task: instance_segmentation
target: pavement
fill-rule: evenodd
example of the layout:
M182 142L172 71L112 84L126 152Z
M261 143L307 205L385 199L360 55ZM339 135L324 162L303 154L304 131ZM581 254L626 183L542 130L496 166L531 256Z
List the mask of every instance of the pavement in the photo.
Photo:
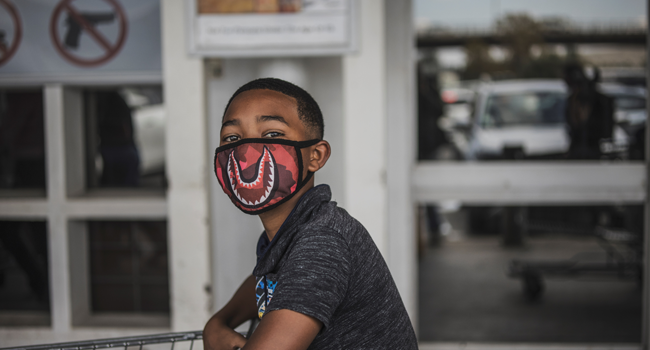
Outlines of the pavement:
M585 343L638 344L641 340L642 292L636 281L611 278L579 278L545 279L545 291L540 300L533 303L523 296L521 281L506 277L506 269L511 259L567 259L578 253L593 252L584 256L590 259L600 259L604 256L595 239L590 237L543 236L529 238L524 248L503 248L497 236L451 236L446 238L440 246L427 249L419 261L419 338L422 344L434 342L440 345L449 344L449 349L458 347L452 344L491 343L541 343L552 344Z

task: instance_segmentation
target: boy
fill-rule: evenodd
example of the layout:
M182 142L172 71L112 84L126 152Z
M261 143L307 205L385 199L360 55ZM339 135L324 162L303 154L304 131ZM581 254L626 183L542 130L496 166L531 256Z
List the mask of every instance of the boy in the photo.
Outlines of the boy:
M257 249L258 261L252 275L246 279L229 302L209 320L204 329L204 347L211 350L230 349L418 349L415 334L388 268L366 229L333 201L328 185L314 186L313 174L325 165L330 155L330 145L323 138L323 118L318 105L306 91L290 83L278 79L266 78L252 81L239 88L230 99L223 116L220 147L215 151L215 173L224 191L238 208L248 214L258 214L264 227ZM247 341L232 329L254 317L259 317L262 321Z

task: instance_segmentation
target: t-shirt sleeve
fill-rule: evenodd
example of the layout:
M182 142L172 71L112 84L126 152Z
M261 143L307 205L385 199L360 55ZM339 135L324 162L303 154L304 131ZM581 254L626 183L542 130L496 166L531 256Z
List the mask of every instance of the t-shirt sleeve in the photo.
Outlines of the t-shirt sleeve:
M332 231L313 234L306 234L299 238L288 253L285 264L280 269L275 277L277 282L273 295L268 305L267 311L285 309L295 311L315 318L322 322L325 327L329 327L329 321L337 308L343 300L347 291L351 267L348 245L338 233Z

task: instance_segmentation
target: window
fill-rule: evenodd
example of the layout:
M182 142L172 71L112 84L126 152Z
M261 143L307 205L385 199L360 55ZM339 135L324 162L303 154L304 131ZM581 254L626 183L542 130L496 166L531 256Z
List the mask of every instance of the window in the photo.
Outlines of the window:
M7 326L26 325L50 325L50 296L49 291L47 237L46 223L42 221L14 221L2 220L0 224L0 325Z
M38 327L35 337L45 339L62 332L74 337L80 327L108 327L113 330L138 327L169 327L169 291L166 235L167 209L165 173L165 109L163 103L160 40L160 1L93 1L76 2L69 10L84 16L100 13L103 20L90 26L72 28L75 21L55 2L1 1L0 46L12 44L17 50L3 59L0 75L0 237L0 275L4 273L5 283L0 286L0 326ZM34 33L48 33L48 28L58 28L59 51ZM125 263L123 253L131 252L128 262L139 268L131 271L109 270ZM104 52L94 36L113 48ZM110 239L129 239L119 248ZM33 328L16 330L32 334ZM114 266L101 261L114 259ZM22 40L16 35L22 26ZM127 293L117 290L124 287Z

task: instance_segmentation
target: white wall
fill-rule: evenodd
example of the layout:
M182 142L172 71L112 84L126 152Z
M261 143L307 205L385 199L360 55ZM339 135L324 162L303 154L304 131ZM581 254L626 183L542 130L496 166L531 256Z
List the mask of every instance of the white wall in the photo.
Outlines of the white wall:
M384 14L384 1L360 0L360 4L358 32L360 49L355 53L343 57L343 104L344 124L343 129L344 149L345 207L351 215L361 222L367 229L382 253L386 258L387 224L386 215L387 211L386 182L386 108L385 101L386 81L385 77Z
M332 191L332 200L337 202L339 206L346 207L345 196L345 185L344 166L345 154L344 135L343 94L341 90L342 80L342 57L314 57L305 59L305 64L309 79L307 90L319 104L324 117L325 130L324 137L330 144L332 149L332 154L326 165L315 176L315 184L328 184Z
M206 129L206 109L203 59L188 57L185 40L186 18L184 1L172 0L162 0L162 14L161 19L162 29L164 96L167 109L166 146L167 173L169 181L168 201L169 209L168 240L170 272L172 329L174 331L202 329L209 316L209 294L206 290L210 285L210 279L208 197L209 154L207 150Z
M414 225L415 219L414 205L412 199L412 173L415 161L416 133L415 51L412 15L412 2L401 0L387 0L385 4L386 32L384 39L386 43L386 108L387 118L386 143L388 200L387 204L388 230L388 238L387 259L394 279L413 323L417 320L417 263L415 229Z

